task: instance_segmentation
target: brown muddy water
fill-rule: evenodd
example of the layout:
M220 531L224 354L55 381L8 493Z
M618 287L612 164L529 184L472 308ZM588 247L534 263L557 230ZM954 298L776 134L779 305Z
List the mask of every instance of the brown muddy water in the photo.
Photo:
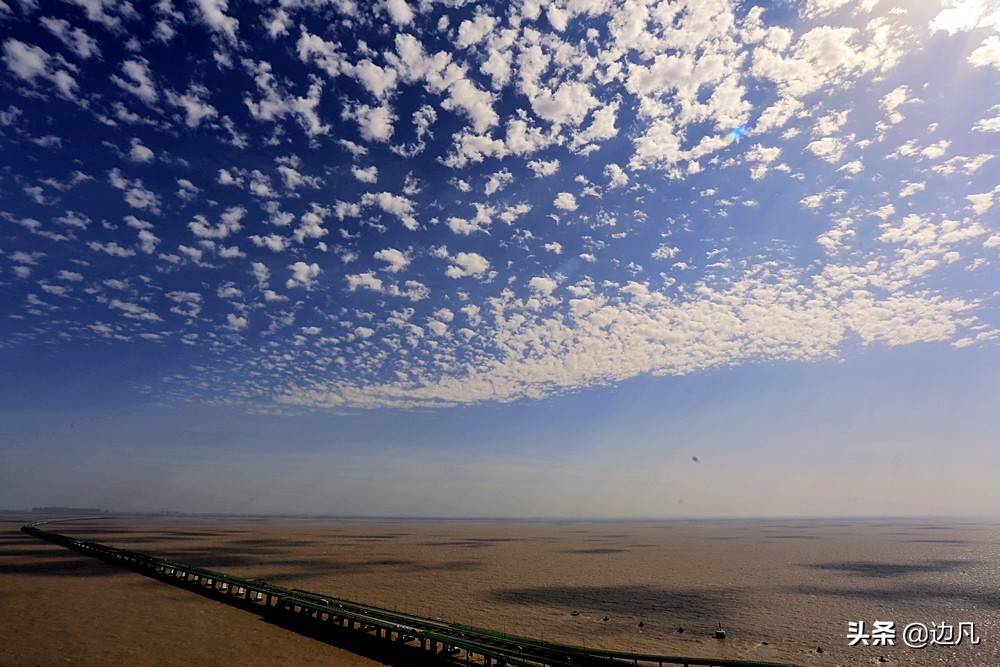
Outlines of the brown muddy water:
M539 522L125 517L53 524L49 529L237 575L548 640L621 650L675 655L776 660L808 665L1000 666L1000 521L939 519L685 521L658 522ZM0 664L191 664L292 664L371 665L368 660L267 624L255 616L18 534L14 518L0 526L0 618L12 639L0 648ZM980 642L912 648L904 644L903 628L915 622L923 625L972 623ZM850 621L895 623L895 645L848 645ZM728 631L724 641L712 637L718 623Z

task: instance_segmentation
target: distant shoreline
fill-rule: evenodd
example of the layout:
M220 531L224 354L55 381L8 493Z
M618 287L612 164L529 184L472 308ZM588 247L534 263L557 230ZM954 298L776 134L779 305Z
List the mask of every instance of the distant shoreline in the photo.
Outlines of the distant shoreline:
M465 522L488 523L616 523L639 524L662 523L697 524L711 524L757 522L784 522L805 521L816 522L839 521L863 522L876 521L977 521L1000 520L1000 514L962 515L867 515L863 516L841 515L677 517L516 517L371 515L349 515L325 514L196 512L162 511L117 511L104 509L68 508L0 509L1 515L120 517L148 517L242 519L320 520L376 522Z

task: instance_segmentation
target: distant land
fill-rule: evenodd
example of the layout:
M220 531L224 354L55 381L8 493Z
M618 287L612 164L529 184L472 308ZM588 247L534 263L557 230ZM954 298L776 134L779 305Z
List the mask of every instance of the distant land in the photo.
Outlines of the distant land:
M52 507L33 507L30 513L59 514L85 515L104 514L109 514L109 509L89 508L59 507L54 506Z

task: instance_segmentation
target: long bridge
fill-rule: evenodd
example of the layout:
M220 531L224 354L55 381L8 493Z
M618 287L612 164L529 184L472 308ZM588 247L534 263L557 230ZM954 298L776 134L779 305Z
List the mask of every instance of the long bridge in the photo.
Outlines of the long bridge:
M381 640L391 647L420 654L422 660L434 664L493 667L605 667L628 665L648 667L670 665L709 667L798 667L793 664L759 661L671 656L595 649L529 638L430 617L397 611L323 594L277 586L263 581L238 577L134 551L43 530L39 526L59 519L29 523L20 529L26 534L176 586L255 612L284 625L299 628L320 637L346 633Z

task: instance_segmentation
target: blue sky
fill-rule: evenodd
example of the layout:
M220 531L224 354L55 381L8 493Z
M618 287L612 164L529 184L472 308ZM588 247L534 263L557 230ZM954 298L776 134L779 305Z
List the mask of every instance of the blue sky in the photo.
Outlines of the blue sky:
M0 301L2 305L0 506L83 505L113 509L442 516L681 516L995 513L998 506L997 251L1000 246L1000 3L992 0L740 2L567 1L494 3L321 0L155 2L0 0Z

